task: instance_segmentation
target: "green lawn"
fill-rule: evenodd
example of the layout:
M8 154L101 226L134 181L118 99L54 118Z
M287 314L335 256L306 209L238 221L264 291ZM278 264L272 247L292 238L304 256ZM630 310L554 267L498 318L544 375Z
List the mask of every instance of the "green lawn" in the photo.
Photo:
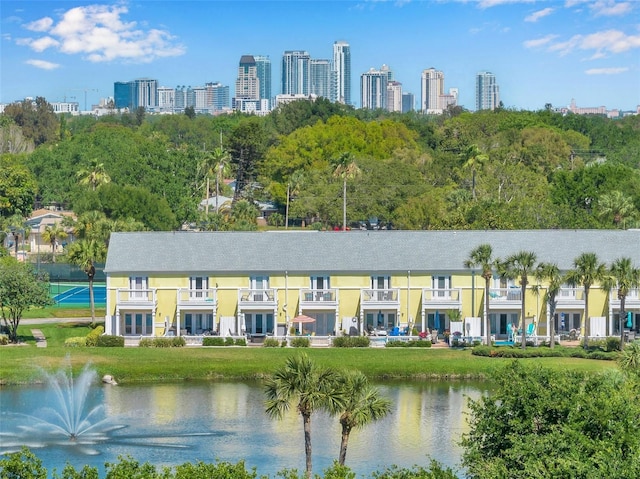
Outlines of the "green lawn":
M87 325L74 323L22 325L19 330L27 344L23 346L5 346L0 349L0 383L10 384L34 382L40 378L40 368L53 369L63 364L67 354L75 370L79 370L88 362L92 363L100 375L111 374L121 383L128 382L227 378L231 379L260 378L270 374L291 355L303 351L295 348L230 347L201 348L195 347L159 349L153 348L65 348L61 346L67 336L85 336L89 330ZM304 352L323 365L334 368L356 368L375 379L400 378L421 380L454 378L471 379L484 378L496 369L513 360L472 356L470 350L415 348L305 348ZM543 365L550 368L597 372L618 367L615 362L568 358L537 358L520 360L527 365ZM47 338L48 348L36 348L29 330L33 328L41 329Z
M34 308L23 312L22 318L27 319L52 318L91 318L91 311L89 307L80 305L64 305L62 306L54 305L43 308ZM104 318L105 314L105 308L95 308L95 314L96 318Z

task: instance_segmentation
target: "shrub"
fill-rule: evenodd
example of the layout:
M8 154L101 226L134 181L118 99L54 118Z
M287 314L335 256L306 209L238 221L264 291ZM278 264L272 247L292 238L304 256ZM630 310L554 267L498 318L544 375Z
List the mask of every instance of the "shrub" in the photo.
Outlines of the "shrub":
M139 347L169 348L170 347L182 347L186 345L186 340L182 337L159 337L155 338L142 338L139 343Z
M290 343L292 347L301 348L301 347L306 348L310 347L310 342L309 338L305 337L296 337L291 339Z
M100 335L98 339L96 346L99 347L124 347L124 337L120 336L106 335Z
M238 346L246 346L247 344L246 338L236 338L234 342L235 345Z
M370 343L369 337L363 336L340 336L333 339L332 346L335 347L369 347Z
M406 341L398 340L391 340L386 343L385 347L408 347L410 348L415 347L419 347L428 348L432 346L431 341L425 340L410 340Z
M64 340L64 347L83 347L87 346L87 337L70 337Z
M88 346L95 347L97 343L98 337L102 335L104 332L104 326L100 325L93 329L87 334L86 339L86 346Z
M0 334L0 345L5 345L9 344L9 340L8 335L4 334Z
M229 336L229 337L224 338L224 345L227 346L232 346L236 343L235 342L234 338Z
M606 351L620 351L620 338L616 337L608 337L606 340Z
M171 346L174 347L182 347L186 346L186 340L182 337L175 337L171 338Z
M398 340L388 340L385 345L386 348L404 348L408 346L408 343L404 341Z
M224 343L224 338L217 336L207 336L203 337L203 346L224 346L225 342Z
M601 360L613 360L617 359L619 353L615 352L595 351L591 351L593 352L589 352L586 356L588 359Z
M139 347L143 347L147 348L154 347L153 340L152 338L143 338L139 341L138 345Z
M278 347L281 345L280 344L279 340L275 338L269 337L264 340L263 347Z

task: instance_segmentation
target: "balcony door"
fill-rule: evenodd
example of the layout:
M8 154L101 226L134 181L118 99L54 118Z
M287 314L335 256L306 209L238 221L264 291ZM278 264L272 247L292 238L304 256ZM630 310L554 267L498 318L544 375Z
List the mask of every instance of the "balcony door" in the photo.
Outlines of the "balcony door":
M135 276L130 278L130 287L129 285L131 299L147 299L147 295L148 281L147 277Z
M450 298L451 276L433 276L432 281L432 286L434 293L434 297L441 298Z
M208 277L191 277L190 280L189 294L191 299L199 299L206 298L208 287Z
M388 296L386 290L390 290L390 276L371 276L371 289L374 290L374 297L377 297L377 301L383 301L387 300Z
M326 290L330 290L330 281L329 276L311 276L310 281L310 288L312 291L316 301L323 301L327 299L325 298L331 299L331 294Z
M262 291L269 289L269 276L250 276L250 288L252 292L253 301L264 301L265 296Z

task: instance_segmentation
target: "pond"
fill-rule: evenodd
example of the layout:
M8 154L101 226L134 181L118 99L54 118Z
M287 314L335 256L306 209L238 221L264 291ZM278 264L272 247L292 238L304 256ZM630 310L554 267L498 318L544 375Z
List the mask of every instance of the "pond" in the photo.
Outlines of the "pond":
M305 467L302 421L294 409L281 420L270 419L265 413L263 388L259 382L182 382L146 385L91 385L87 390L85 410L89 427L94 435L85 445L80 434L71 448L68 438L55 441L48 438L53 432L28 426L35 419L20 414L42 417L45 404L54 410L59 399L52 396L51 387L0 387L0 451L16 450L16 444L28 443L51 474L55 467L59 473L68 461L78 470L85 464L96 466L103 478L105 462L117 462L119 455L129 455L138 461L161 465L173 465L196 461L213 462L217 459L234 463L244 459L248 467L256 467L258 473L275 477L276 472L285 468L296 468L301 474ZM431 457L448 466L458 467L462 451L458 444L461 434L467 431L467 397L477 398L487 390L487 384L472 382L387 382L376 384L384 396L392 399L392 413L385 418L351 434L346 463L360 477L393 464L403 467L427 465ZM340 438L338 419L315 413L312 419L313 472L320 474L338 457Z

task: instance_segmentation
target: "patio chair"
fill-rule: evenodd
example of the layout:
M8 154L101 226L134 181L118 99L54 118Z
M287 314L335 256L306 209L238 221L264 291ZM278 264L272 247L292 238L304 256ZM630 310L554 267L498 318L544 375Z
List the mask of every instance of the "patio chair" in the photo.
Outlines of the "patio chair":
M389 334L389 336L399 336L400 334L400 332L399 327L395 326L397 327L393 327Z

